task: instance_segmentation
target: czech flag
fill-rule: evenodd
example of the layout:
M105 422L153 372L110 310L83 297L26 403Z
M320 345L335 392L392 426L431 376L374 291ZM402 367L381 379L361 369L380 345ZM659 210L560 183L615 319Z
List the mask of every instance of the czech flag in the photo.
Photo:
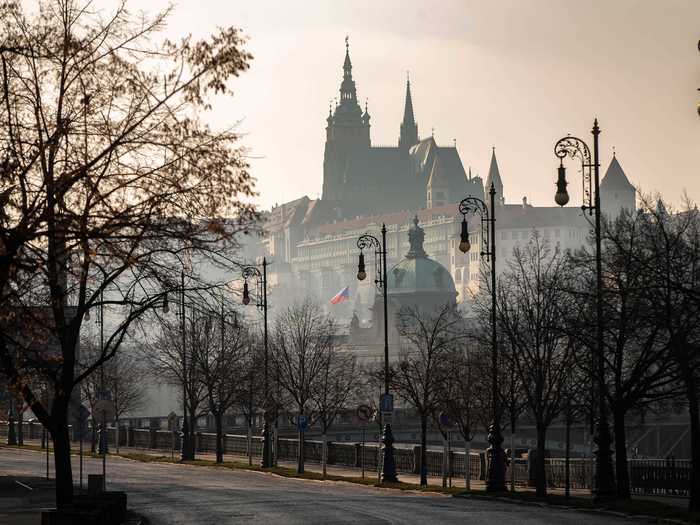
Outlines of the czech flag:
M338 304L349 299L349 288L350 287L346 286L333 297L330 301L331 304Z

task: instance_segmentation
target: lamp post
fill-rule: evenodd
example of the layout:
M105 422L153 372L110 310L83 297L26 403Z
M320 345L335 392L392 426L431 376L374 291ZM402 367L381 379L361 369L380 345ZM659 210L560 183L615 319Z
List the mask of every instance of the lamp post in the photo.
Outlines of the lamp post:
M492 492L506 492L505 476L506 468L506 460L504 451L502 447L503 439L500 427L500 413L498 389L498 358L496 312L496 278L495 195L496 191L493 182L489 188L490 204L490 209L484 201L476 197L468 196L459 203L459 211L463 216L459 248L461 252L466 253L471 249L468 234L467 214L479 214L481 220L482 248L480 255L490 263L491 293L491 363L492 385L492 418L487 439L490 446L487 450L489 461L486 477L486 490Z
M615 477L612 462L611 437L606 415L605 390L604 346L603 339L602 267L601 248L601 211L599 187L600 183L599 172L599 139L600 129L596 118L592 129L593 141L593 157L587 144L579 138L566 136L555 143L554 153L560 160L555 201L558 205L563 206L570 200L566 188L568 184L563 159L567 156L580 159L582 168L583 202L581 209L594 217L595 230L596 286L596 368L593 373L592 382L597 385L598 416L593 439L598 448L593 452L596 457L592 492L594 499L602 501L612 499L616 496Z
M260 289L256 306L263 312L264 322L264 394L263 417L264 421L263 426L263 445L261 465L262 468L272 468L272 463L271 444L269 404L268 359L269 361L268 342L268 313L267 290L267 263L266 258L263 258L262 265L262 272L255 266L247 266L243 268L242 275L244 279L243 298L242 300L244 305L250 304L250 297L248 283L248 278L255 278Z
M378 265L380 270L376 272L375 283L377 289L381 290L383 295L384 329L384 394L388 399L390 378L389 365L388 336L387 273L386 224L383 224L381 230L382 238L381 242L375 236L368 234L361 235L357 241L357 247L360 249L357 278L361 281L367 277L363 250L373 248L375 255L375 269ZM382 475L382 482L398 483L394 458L393 439L391 424L387 422L384 427L382 440L384 444L384 449Z

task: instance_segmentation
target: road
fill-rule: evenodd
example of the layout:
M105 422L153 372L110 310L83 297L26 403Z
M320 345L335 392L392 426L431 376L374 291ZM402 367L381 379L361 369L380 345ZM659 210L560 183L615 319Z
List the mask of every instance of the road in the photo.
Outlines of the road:
M492 524L585 524L589 525L625 523L629 520L559 509L519 505L503 502L477 500L369 487L337 482L322 482L284 478L264 473L196 466L138 462L119 458L108 458L108 489L128 491L129 508L149 518L152 525L185 524L217 525L242 523L337 524L381 524L394 523L423 525L427 523ZM40 475L45 469L44 456L37 452L5 448L0 450L0 475ZM86 459L85 473L101 473L100 460ZM74 458L74 473L78 473L77 458Z

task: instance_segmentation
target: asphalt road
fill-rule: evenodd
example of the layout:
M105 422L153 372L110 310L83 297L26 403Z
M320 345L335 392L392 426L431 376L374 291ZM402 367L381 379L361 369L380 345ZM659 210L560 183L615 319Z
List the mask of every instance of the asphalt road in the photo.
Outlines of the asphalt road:
M137 462L119 458L108 458L108 490L127 490L130 509L148 517L152 525L179 524L232 524L237 523L346 524L424 524L451 523L489 525L520 524L603 524L630 523L626 520L561 509L543 508L491 501L484 501L360 486L347 483L321 482L283 478L263 473L193 466ZM40 475L45 469L44 456L36 452L0 448L0 475ZM100 460L86 459L85 473L101 473ZM78 472L77 458L73 458L76 479Z

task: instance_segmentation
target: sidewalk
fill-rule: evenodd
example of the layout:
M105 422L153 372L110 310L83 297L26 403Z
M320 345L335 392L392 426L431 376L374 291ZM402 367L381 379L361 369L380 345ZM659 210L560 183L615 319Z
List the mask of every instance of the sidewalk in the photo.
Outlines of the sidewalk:
M327 465L327 475L332 476L354 478L361 478L361 468L343 466ZM682 498L667 496L654 496L634 495L633 499L656 501L682 508L687 506L687 498ZM120 447L120 454L139 454L171 458L171 451L163 449L148 449L129 447ZM412 473L398 473L399 480L404 483L413 484L417 487L420 483L420 476ZM230 461L245 464L249 461L248 456L231 454L224 454L224 461ZM322 464L308 461L305 464L305 471L322 474ZM465 488L465 481L463 477L453 477L450 483L448 478L447 487ZM470 490L485 491L485 481L472 479L470 483ZM571 496L585 498L590 496L590 489L570 489ZM201 452L196 454L196 459L215 461L216 455L212 452ZM278 466L294 470L298 467L296 461L278 461ZM429 486L442 486L442 476L429 476L428 481ZM515 484L515 491L522 493L534 493L536 488ZM373 469L365 469L365 479L377 481L377 471ZM563 488L554 488L548 487L547 492L551 495L564 495L565 491ZM256 467L260 465L260 457L252 456L252 465ZM40 440L25 440L26 444L40 446ZM178 460L180 451L175 450L173 459ZM73 446L73 453L78 454L78 446ZM84 448L84 453L89 454L89 445ZM116 453L116 449L112 446L109 450ZM510 488L510 484L507 479L507 487ZM109 454L106 459L109 463Z
M54 481L36 477L0 476L0 524L35 525L41 522L41 511L55 506Z

